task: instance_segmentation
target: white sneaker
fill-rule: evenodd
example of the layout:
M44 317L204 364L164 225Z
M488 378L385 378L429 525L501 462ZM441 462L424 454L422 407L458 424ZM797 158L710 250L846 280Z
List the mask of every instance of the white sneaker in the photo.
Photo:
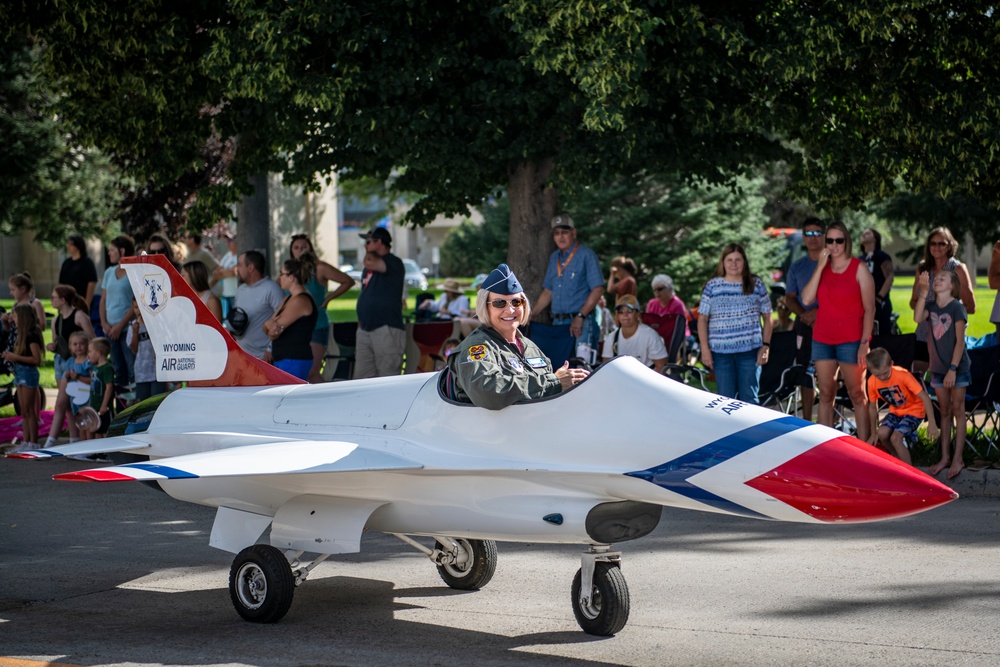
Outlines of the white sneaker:
M23 442L12 450L11 449L11 453L21 453L36 450L40 448L37 443L29 442Z

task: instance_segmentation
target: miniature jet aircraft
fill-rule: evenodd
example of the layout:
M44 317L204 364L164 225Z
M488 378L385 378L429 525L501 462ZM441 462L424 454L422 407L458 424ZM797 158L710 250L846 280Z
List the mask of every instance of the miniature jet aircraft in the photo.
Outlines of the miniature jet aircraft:
M55 479L102 482L136 480L155 483L173 498L218 508L209 544L236 554L228 585L236 611L248 621L275 622L288 612L294 590L317 564L332 554L359 552L363 530L390 532L430 557L447 586L477 590L492 578L497 562L496 541L587 544L571 588L574 614L583 631L597 635L614 635L626 624L631 601L613 544L646 536L658 525L661 505L804 523L864 522L908 515L948 502L958 495L927 475L844 433L770 410L700 391L666 378L630 358L613 359L567 393L493 412L448 399L442 373L307 385L245 354L161 255L123 259L157 352L158 380L190 382L189 387L138 404L115 418L109 438L14 455L25 459L120 451L149 457L147 461L60 474ZM619 399L613 410L604 410L610 396ZM434 538L433 549L413 538Z

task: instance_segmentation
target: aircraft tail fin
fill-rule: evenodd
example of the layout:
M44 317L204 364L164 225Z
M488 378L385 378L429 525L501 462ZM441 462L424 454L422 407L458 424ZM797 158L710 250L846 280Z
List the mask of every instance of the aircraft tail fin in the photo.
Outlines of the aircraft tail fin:
M156 354L157 380L164 382L186 382L192 386L259 386L293 384L304 384L301 380L245 352L194 292L164 255L142 255L123 258L121 264L127 274Z

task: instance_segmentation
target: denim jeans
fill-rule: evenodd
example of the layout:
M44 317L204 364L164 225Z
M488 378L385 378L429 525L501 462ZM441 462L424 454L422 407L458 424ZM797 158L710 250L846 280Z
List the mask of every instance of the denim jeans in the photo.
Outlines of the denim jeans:
M110 360L115 373L115 384L119 386L125 386L131 384L134 378L133 369L135 356L131 349L126 342L126 336L127 332L123 332L117 340L108 339L111 346Z
M757 355L757 350L747 352L728 354L713 352L712 356L718 394L738 399L747 403L757 404L760 373L760 367L756 365Z

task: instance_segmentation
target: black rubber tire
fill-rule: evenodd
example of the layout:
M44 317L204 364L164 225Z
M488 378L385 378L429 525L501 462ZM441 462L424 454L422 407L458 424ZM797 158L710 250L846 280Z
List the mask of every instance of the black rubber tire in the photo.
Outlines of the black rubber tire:
M455 539L471 556L470 561L462 566L456 565L437 565L438 573L442 579L449 587L460 590L477 590L488 584L495 572L498 558L496 543L491 540L475 540ZM435 541L435 549L444 550L443 545Z
M586 608L581 608L580 597L582 570L578 570L573 580L571 588L571 601L577 622L586 633L597 636L611 636L617 633L626 625L630 610L630 597L626 581L617 564L606 562L597 562L595 566L591 604Z
M290 564L281 551L269 545L258 544L243 549L235 558L231 567L229 582L229 588L231 599L236 610L242 618L250 622L265 623L274 623L284 617L291 605L295 586Z

